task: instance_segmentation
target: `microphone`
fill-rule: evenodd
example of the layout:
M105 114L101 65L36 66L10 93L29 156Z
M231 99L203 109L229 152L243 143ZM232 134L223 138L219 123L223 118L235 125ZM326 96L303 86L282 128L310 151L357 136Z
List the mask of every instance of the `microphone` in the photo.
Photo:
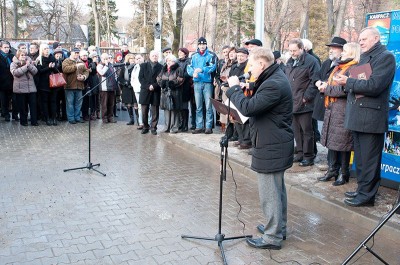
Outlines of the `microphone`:
M126 66L130 64L128 63L115 63L111 65L114 67L122 67L126 65Z
M237 77L239 78L237 79L242 80L249 79L250 75L249 73L246 73ZM224 82L220 84L222 85L220 86L229 86L228 82Z

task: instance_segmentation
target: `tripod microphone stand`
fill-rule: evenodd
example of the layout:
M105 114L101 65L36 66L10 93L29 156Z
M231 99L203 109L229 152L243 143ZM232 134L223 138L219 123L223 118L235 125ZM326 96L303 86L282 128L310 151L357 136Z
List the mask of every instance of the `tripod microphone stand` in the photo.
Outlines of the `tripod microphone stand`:
M353 252L341 265L345 265L349 263L351 259L353 259L356 254L362 249L360 248L364 248L379 260L384 264L389 265L389 263L388 263L370 248L365 244L374 236L385 224L396 212L396 211L400 210L400 199L398 199L397 204L388 214L378 225L362 242Z
M87 96L89 97L89 104L88 113L89 117L88 128L88 158L89 160L86 166L79 167L67 169L62 170L64 171L64 172L76 170L85 169L92 170L104 176L106 176L106 174L102 172L95 168L100 166L100 163L94 164L91 161L91 110L91 93L105 81L110 77L116 73L113 69L112 72L107 77L92 88L88 90L85 94L78 99L78 101L83 100L84 97Z
M221 230L222 222L222 209L223 187L223 181L226 181L226 168L228 156L228 143L233 134L233 125L229 123L230 113L230 99L229 101L227 109L225 105L212 99L211 100L215 108L223 114L227 114L227 124L225 134L220 141L221 152L220 161L220 170L219 209L219 216L218 231L214 238L209 237L205 237L186 235L181 235L181 238L197 239L202 240L213 241L217 241L219 246L224 265L227 265L226 257L224 252L223 243L224 241L252 237L252 235L248 235L231 237L225 237L225 234L222 234ZM222 106L221 105L225 106L225 110Z

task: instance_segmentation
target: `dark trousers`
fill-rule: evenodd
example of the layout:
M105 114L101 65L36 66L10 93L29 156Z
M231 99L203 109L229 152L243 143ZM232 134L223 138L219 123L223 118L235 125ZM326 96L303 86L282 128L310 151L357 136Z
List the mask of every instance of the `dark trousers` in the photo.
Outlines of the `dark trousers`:
M314 119L312 119L312 123L314 135L314 155L316 156L318 152L317 145L316 143L320 141L321 135L318 129L318 120Z
M16 96L13 92L12 90L2 90L1 92L0 90L1 109L1 113L3 117L8 118L10 118L10 102L12 102L12 117L14 118L18 117L18 109L16 101Z
M314 159L314 133L312 125L312 112L308 112L310 113L293 114L293 121L292 125L296 144L297 155L303 156L303 159L310 160Z
M26 107L28 104L30 113L31 124L36 124L37 122L37 104L36 102L37 98L36 93L19 93L21 94L16 94L16 101L20 115L20 124L27 124L28 120L27 121L28 112Z
M190 101L190 119L191 129L195 129L196 127L196 108L197 110L196 104L194 98L194 96L193 95Z
M142 104L142 115L143 125L145 129L157 130L157 128L159 117L159 106L149 105L146 105ZM151 109L152 120L151 121L151 126L149 125L148 120L149 110Z
M350 176L349 168L349 164L351 153L350 151L338 151L330 150L329 148L327 159L328 157L329 170L333 172L341 173L346 176Z
M82 110L82 115L85 119L86 118L88 117L89 101L89 97L88 95L84 97L82 103L82 107L81 112ZM82 92L82 95L86 94L88 90L86 87Z
M61 88L57 90L56 109L56 113L59 120L67 120L66 108L65 91L63 88Z
M249 122L244 123L246 124L235 123L235 128L237 132L238 136L238 141L241 143L239 144L247 145L251 145L250 131L250 127Z
M364 202L374 198L378 190L380 183L380 179L382 151L384 143L384 134L375 134L369 133L353 132L354 150L354 157L356 168L357 181L358 185L357 190L358 193L357 198Z
M57 104L56 106L57 94L57 90L43 91L41 89L40 93L39 91L40 95L41 108L44 120L46 121L50 118L51 119L55 119L56 117L56 110Z
M101 107L102 117L103 121L109 120L107 121L112 121L114 117L113 118L114 114L113 111L115 103L115 92L113 91L100 91L100 97Z

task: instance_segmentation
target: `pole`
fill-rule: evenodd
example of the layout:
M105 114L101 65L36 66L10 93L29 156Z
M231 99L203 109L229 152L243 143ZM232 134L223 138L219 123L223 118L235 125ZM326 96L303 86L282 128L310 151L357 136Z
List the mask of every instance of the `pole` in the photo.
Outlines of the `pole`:
M264 41L264 8L265 10L264 4L264 0L256 0L255 3L255 38L261 40L263 43Z
M159 38L155 37L154 48L155 51L159 52L159 55L161 55L161 49L162 31L162 21L163 5L162 0L158 0L158 15L157 20L160 26L161 32ZM161 56L158 57L161 59Z

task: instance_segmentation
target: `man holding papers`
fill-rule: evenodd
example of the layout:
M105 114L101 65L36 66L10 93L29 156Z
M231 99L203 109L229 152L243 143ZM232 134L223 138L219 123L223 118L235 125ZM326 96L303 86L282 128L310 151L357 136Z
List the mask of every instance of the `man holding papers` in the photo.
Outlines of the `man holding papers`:
M256 47L250 53L249 65L251 73L256 79L252 96L247 98L241 89L239 80L237 76L233 76L228 79L229 86L226 95L241 113L250 118L250 125L252 132L252 143L253 147L251 168L258 173L259 193L261 205L266 220L265 224L256 226L264 235L260 238L248 238L247 242L251 247L266 249L281 249L282 240L286 239L287 207L287 202L284 175L285 170L291 167L293 162L294 141L293 132L291 128L293 103L290 85L287 78L278 64L274 63L274 57L271 49Z
M357 180L358 186L356 192L346 192L345 204L352 206L370 206L374 205L375 196L379 187L380 181L380 171L382 152L384 141L384 134L388 128L388 122L389 94L395 71L395 59L392 53L387 50L386 47L381 44L379 31L375 28L371 27L367 27L360 32L359 41L362 54L358 65L370 64L372 73L368 76L367 72L362 78L354 77L348 77L344 75L338 75L337 82L344 87L344 91L348 93L345 120L345 128L353 131L354 147L354 156L356 167Z

